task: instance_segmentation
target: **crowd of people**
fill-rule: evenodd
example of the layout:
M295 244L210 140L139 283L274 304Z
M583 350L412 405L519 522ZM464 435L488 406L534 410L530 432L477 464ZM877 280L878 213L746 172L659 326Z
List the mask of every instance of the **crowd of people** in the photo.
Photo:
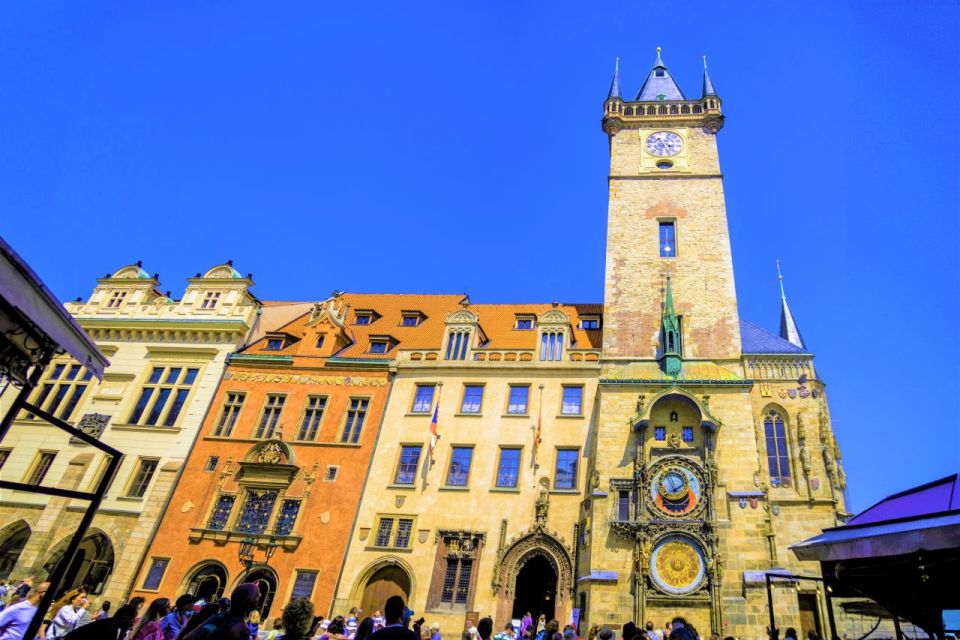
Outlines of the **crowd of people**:
M427 625L423 617L413 621L413 613L399 596L388 597L383 610L361 618L363 612L355 608L346 615L328 619L316 614L312 602L305 598L294 598L284 608L282 614L268 625L262 623L257 609L261 601L260 588L252 582L236 586L230 597L207 603L190 594L181 595L173 602L163 597L154 599L144 610L145 598L136 597L112 611L111 603L103 600L98 608L83 589L68 590L50 608L36 639L43 640L436 640L443 640L440 624ZM23 640L41 599L49 587L47 581L34 585L33 577L27 577L15 587L0 581L0 640ZM561 630L559 622L540 615L535 623L529 612L522 617L518 628L511 622L494 636L492 618L486 617L462 631L460 640L582 640L573 624L568 624ZM619 637L610 627L595 625L590 628L585 640L704 640L693 626L678 618L660 628L648 621L642 628L631 622L625 624ZM797 640L796 630L787 628L783 640ZM779 640L778 630L768 630L769 640ZM815 635L809 634L807 640L819 640ZM721 640L715 633L708 640Z

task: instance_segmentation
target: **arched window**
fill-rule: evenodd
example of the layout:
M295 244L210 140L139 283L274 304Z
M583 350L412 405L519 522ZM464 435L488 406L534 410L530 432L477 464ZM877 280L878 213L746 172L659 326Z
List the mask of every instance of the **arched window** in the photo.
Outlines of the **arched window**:
M766 441L768 463L771 485L775 487L790 487L790 466L784 420L776 410L772 410L764 416L764 426Z
M541 335L541 344L540 361L561 361L563 356L564 336L564 331L544 331Z
M448 342L445 357L446 360L465 360L470 336L470 330L454 330L449 333Z

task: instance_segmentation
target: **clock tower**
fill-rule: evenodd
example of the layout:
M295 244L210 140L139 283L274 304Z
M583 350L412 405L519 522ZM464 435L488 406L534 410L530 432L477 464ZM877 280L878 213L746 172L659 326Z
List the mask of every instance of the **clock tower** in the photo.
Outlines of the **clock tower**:
M721 100L704 65L701 96L687 98L664 63L658 47L655 61L634 99L625 99L621 88L619 63L604 106L603 130L608 135L610 158L602 357L593 431L585 452L592 485L581 506L578 542L576 601L587 624L658 623L682 618L704 637L711 633L754 638L766 606L762 575L767 571L816 572L793 558L787 546L836 523L842 512L843 477L819 379L791 314L786 332L779 337L739 318L717 140L724 123ZM823 636L825 629L799 622L804 613L819 616L818 592L805 593L790 591L785 609L796 617L777 625L802 627ZM816 422L819 445L806 429Z

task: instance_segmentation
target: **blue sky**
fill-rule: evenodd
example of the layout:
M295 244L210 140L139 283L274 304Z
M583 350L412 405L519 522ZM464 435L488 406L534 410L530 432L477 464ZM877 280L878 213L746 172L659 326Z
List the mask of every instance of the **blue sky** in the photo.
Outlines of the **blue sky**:
M701 55L706 54L728 118L719 140L742 316L775 330L779 318L775 258L782 258L791 306L825 380L856 510L891 492L954 472L960 465L960 430L953 410L958 400L958 175L958 5L953 2L743 3L630 3L587 10L583 3L365 3L360 11L350 3L6 3L0 28L0 231L64 300L90 293L96 277L138 259L178 296L187 277L229 258L254 276L263 299L316 299L332 291L469 292L474 302L602 301L608 147L600 127L601 109L616 55L622 57L624 92L635 94L653 61L656 45L687 95L699 95Z

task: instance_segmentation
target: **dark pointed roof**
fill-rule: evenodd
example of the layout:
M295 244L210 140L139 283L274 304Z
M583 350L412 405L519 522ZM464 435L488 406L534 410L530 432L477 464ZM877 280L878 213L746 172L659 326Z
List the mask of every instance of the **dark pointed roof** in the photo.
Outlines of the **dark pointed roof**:
M614 99L621 99L622 97L620 81L620 58L617 56L614 75L608 93L607 100Z
M741 349L743 354L803 354L807 351L763 328L746 320L740 319Z
M636 98L637 101L657 101L686 100L684 95L670 74L662 60L660 54L661 50L658 46L656 61L640 90Z
M706 56L702 57L704 63L703 80L702 97L713 96L717 95L707 69Z

